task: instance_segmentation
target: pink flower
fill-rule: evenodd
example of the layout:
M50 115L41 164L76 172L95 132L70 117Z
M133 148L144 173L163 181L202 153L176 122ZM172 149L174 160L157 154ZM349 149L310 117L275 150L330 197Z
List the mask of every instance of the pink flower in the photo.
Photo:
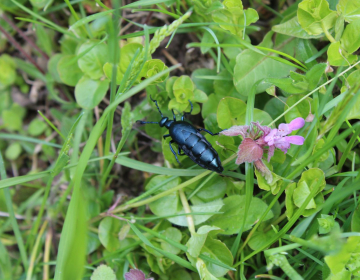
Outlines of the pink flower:
M136 269L130 269L130 272L128 272L123 276L125 276L125 280L154 280L154 278L145 278L145 274L140 270Z
M305 139L301 136L286 136L293 131L297 130L304 126L305 120L301 118L296 118L288 124L281 123L278 129L272 129L266 126L261 126L259 122L254 122L249 126L234 126L219 133L228 136L235 136L242 135L243 140L239 147L238 156L236 160L236 164L240 164L246 162L253 162L255 166L270 184L272 181L272 174L262 160L263 154L267 149L268 155L267 159L269 162L274 153L275 148L280 148L285 154L290 147L290 144L303 145Z

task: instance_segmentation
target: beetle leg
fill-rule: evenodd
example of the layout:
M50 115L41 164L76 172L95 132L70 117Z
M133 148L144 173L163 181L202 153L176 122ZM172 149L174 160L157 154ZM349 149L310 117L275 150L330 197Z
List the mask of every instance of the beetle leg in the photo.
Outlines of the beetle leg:
M167 139L165 138L170 137L170 134L165 134L167 135L163 135L163 139Z
M184 121L185 116L192 113L193 109L193 105L191 101L189 100L188 100L191 106L191 108L190 112L184 112L183 117L182 115L181 121Z
M199 131L197 132L204 131L208 133L213 136L218 135L220 134L218 133L213 133L210 131L206 129L202 128L196 130Z
M174 121L176 121L176 117L173 109L172 112Z
M180 164L180 162L171 144L175 142L176 141L172 140L169 142L169 146L176 159L179 164Z
M178 149L178 155L182 156L187 154L184 153L181 153L181 150L179 146Z

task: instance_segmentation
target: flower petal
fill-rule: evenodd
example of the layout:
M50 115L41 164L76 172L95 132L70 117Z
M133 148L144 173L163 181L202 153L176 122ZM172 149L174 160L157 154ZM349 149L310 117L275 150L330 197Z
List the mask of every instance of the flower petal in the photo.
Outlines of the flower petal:
M297 130L301 128L305 125L305 120L303 118L299 117L300 118L297 118L291 121L289 125L289 130L290 128L291 132L295 130Z
M274 145L275 139L276 134L277 136L278 130L276 129L272 129L268 135L264 138L265 142L268 142L266 143L270 146Z
M275 148L275 146L274 145L270 146L269 145L268 154L268 158L267 159L269 163L271 158L274 154Z
M130 269L130 272L128 272L123 276L125 276L125 280L147 280L145 279L145 275L141 270L135 269Z
M290 147L290 142L289 142L285 139L288 137L283 137L274 142L275 147L281 150L285 153L287 153L287 151Z
M247 132L249 128L249 126L245 126L247 125L243 126L232 126L231 128L224 130L220 132L221 135L230 136L236 136L240 135L244 138L247 136Z
M290 136L284 137L285 141L286 141L291 144L299 145L303 145L304 143L304 139L305 141L304 137L295 135L294 136Z
M239 147L238 156L236 160L236 164L240 164L244 162L252 162L261 159L263 155L263 149L258 145L256 143L253 139L249 138L245 138Z
M273 180L273 177L270 170L268 168L262 161L260 158L259 160L255 161L254 164L255 166L260 172L264 177L269 184L271 184Z
M291 133L290 125L289 124L281 123L278 128L277 136L278 135L279 136L285 136L289 134L290 133Z

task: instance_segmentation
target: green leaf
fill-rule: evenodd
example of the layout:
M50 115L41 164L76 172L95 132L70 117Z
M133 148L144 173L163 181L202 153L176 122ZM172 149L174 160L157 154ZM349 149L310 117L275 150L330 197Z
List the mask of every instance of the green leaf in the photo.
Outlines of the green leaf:
M64 84L71 86L75 86L80 79L83 75L83 73L79 67L75 55L64 55L59 61L57 64L57 71L59 74L60 78Z
M275 32L286 35L299 38L305 39L318 38L322 37L322 35L311 35L304 30L301 26L298 20L297 16L296 16L291 19L278 25L273 26L272 29Z
M269 183L257 169L255 169L255 173L256 175L259 188L268 191L272 190L271 191L274 195L278 193L283 183L282 178L283 180L283 178L273 172L271 172L273 179L271 183Z
M47 128L47 124L43 121L39 119L35 118L30 124L28 128L28 131L29 135L34 136L38 136L42 134L46 129Z
M263 246L267 244L268 240L273 239L276 234L276 232L274 230L270 229L270 230L265 232L263 231L256 231L252 236L248 244L251 249L255 251L261 248L263 248Z
M269 78L264 80L269 83L274 85L284 91L288 94L297 94L304 93L305 91L305 89L298 87L295 85L294 84L293 79L289 78Z
M360 69L354 71L347 77L346 82L346 86L341 89L341 92L344 92L348 87L351 89L353 89L357 84L360 79ZM348 121L350 119L360 119L360 97L358 97L350 111L347 117Z
M306 80L307 80L309 84L308 89L309 91L313 90L317 87L321 80L321 77L325 74L325 70L327 66L326 63L319 63L312 67L306 74Z
M176 228L172 227L169 227L162 233L165 237L172 240L173 241L180 243L181 239L182 239L182 234L180 230ZM167 242L163 241L162 243L161 241L161 248L166 251L176 255L177 253L178 255L181 251L180 249L175 247Z
M290 183L285 190L286 197L285 200L286 210L286 214L289 220L292 217L296 209L296 207L293 200L293 195L294 191L296 188L296 183Z
M10 259L9 254L6 248L2 243L0 240L0 278L3 279L13 279L12 276L12 267Z
M287 123L289 123L296 118L300 117L304 119L309 115L311 107L310 102L308 99L306 99L300 102L300 103L285 114L285 119ZM289 97L288 97L286 101L286 104L290 107L292 106L300 100L304 96L300 95L293 95ZM286 105L285 109L289 108Z
M98 233L100 242L108 251L113 252L119 249L121 245L118 235L120 233L121 227L125 225L125 223L117 219L115 219L111 217L106 217L100 222L99 227L99 231Z
M191 206L190 205L191 212L199 213L204 212L218 212L224 204L219 198L218 200L213 201L206 203L199 204ZM186 218L186 216L180 216L176 217L167 219L172 223L179 226L187 226L188 224ZM208 215L197 215L193 216L194 224L197 225L202 223L206 221L214 215L212 214ZM177 214L185 214L184 210L182 210L176 213Z
M205 68L199 68L201 69L197 69L192 72L191 78L195 85L197 89L199 89L209 95L209 94L214 92L213 80L209 79L196 78L198 77L196 76L211 76L216 75L216 70L209 69ZM172 79L176 80L176 77L171 77L168 81ZM167 88L168 93L168 89L168 85ZM174 98L172 97L170 96L170 98ZM204 33L207 34L209 33Z
M217 260L227 265L231 266L233 263L233 257L230 251L223 242L219 241L221 240L213 239L212 237L208 236L203 247L201 251L201 253L205 255L211 259ZM220 277L225 275L228 271L228 269L219 266L209 261L205 260L204 261L206 266L209 272L216 277Z
M318 181L320 181L319 189L316 192L317 195L324 188L326 184L325 180L325 176L324 172L320 169L316 168L312 168L308 170L304 172L303 172L295 190L293 192L293 196L294 204L298 207L300 208L310 193L311 191ZM316 208L316 204L314 198L312 198L308 204L305 208L305 209L309 209Z
M78 48L77 55L81 56L78 60L78 65L82 72L86 74L91 78L95 80L100 78L104 75L103 70L103 66L107 61L108 53L108 46L104 43L99 43L100 41L91 40L84 43ZM86 55L82 55L83 52Z
M116 276L114 272L109 266L105 265L101 265L97 267L92 274L90 279L93 280L116 280Z
M223 3L224 7L223 9L219 9L212 13L212 17L215 22L219 23L219 26L224 29L229 31L233 34L241 38L242 38L244 28L252 23L256 22L259 18L258 14L257 14L256 10L250 8L246 10L243 9L242 1L228 0L224 0ZM228 25L223 24L227 23Z
M200 181L199 181L194 184L197 187L193 188L197 190L196 195L193 196L191 201L196 204L198 204L195 202L202 202L200 203L215 201L213 200L221 199L223 198L226 192L227 184L225 178L218 176L216 176L207 181L205 186L203 186L199 191L198 188L204 182Z
M194 83L192 82L190 77L184 75L176 79L173 85L173 92L177 102L180 103L188 104L188 100L193 100L194 96L193 92L195 88Z
M348 54L341 46L341 42L334 42L336 43L331 43L330 46L327 51L328 61L330 65L335 66L347 66L354 63L357 60L357 56L355 55Z
M0 70L1 68L0 75L0 89L11 85L15 82L16 76L16 65L11 56L7 55L8 54L4 54L0 56Z
M198 258L196 262L196 267L198 271L201 278L201 280L218 280L218 278L211 274L208 270L205 263L202 259Z
M356 232L360 232L360 206L358 206L353 213L351 221L351 231Z
M223 199L224 205L220 210L225 213L214 216L210 219L208 223L210 225L218 227L225 231L221 234L229 235L233 234L238 233L243 222L244 216L245 199L245 195L234 195ZM254 224L260 218L267 208L267 204L258 198L253 197L251 201L243 231L249 230ZM274 214L270 211L264 219L264 221L272 218Z
M2 118L3 124L6 129L10 131L20 131L22 128L23 123L22 121L25 115L26 111L25 109L16 103L13 103L11 107L9 109L5 110L2 111Z
M181 205L179 196L177 192L171 194L157 200L149 204L149 208L155 215L159 216L172 215L177 213L181 209ZM152 177L145 187L145 190L149 190L160 184L161 182L170 178L170 176L160 175ZM172 188L180 184L181 181L180 178L175 178L169 182L156 191L154 194L157 194Z
M246 108L246 103L241 100L236 98L228 97L224 97L226 98L221 99L218 106L217 111L217 118L218 124L221 129L227 129L234 125L239 125L239 122L240 116L245 114Z
M211 94L208 96L208 100L203 104L201 112L204 119L211 114L216 114L218 105L221 99L221 97L217 95L213 94Z
M335 227L336 223L334 217L334 216L329 215L321 214L321 218L317 218L319 225L319 234L326 234L330 232Z
M129 43L124 46L121 49L120 55L119 62L117 66L117 84L121 84L120 83L123 77L133 58L138 51L143 49L142 45L138 43ZM104 70L105 74L108 79L111 79L112 75L112 64L108 62L104 65Z
M62 81L59 74L57 67L58 64L60 60L63 56L62 54L55 54L50 58L48 62L48 66L47 67L49 72L52 77L56 82L61 83Z
M294 70L294 67L272 59L265 55L259 54L259 53L249 49L248 49L241 52L236 58L236 64L234 70L234 84L236 88L237 92L244 96L248 96L253 85L257 82L262 80L266 78L280 78L288 75L290 70ZM270 85L266 83L260 83L256 89L256 93L264 92ZM268 35L259 46L271 48L273 45Z
M359 257L360 249L360 237L356 236L352 236L354 237L349 237L346 243L342 245L341 251L337 253L332 255L326 256L325 259L326 264L328 265L331 271L331 273L335 274L335 275L343 271L346 266L348 267L349 265L354 267L354 261L357 261Z
M104 98L109 87L109 80L94 80L87 76L83 76L76 85L75 90L75 96L76 100L80 107L87 109L92 109L96 107L102 100Z
M146 62L140 73L139 78L141 80L146 79L153 76L162 71L168 69L168 67L159 59L153 59L146 61ZM169 73L167 73L161 77L153 82L151 83L154 84L155 84L163 82L169 75Z
M337 6L336 7L338 12L342 14L346 21L350 23L351 22L360 18L360 2L357 0L340 0Z
M195 89L193 93L194 95L194 99L192 100L199 103L203 103L207 101L208 99L208 97L205 92L202 91L198 89Z
M344 30L345 25L344 21L344 17L341 15L337 18L335 26L335 39L336 41L340 41L342 35Z
M214 93L218 96L224 97L227 96L239 96L239 94L236 89L232 80L215 80L213 81L214 87ZM230 73L226 70L224 70L219 73L218 72L218 77L223 77L225 78L230 77Z
M16 160L20 155L22 150L21 145L17 142L15 142L8 146L5 152L5 157L9 160Z
M49 29L45 29L42 25L38 24L36 24L35 27L37 38L38 45L39 45L41 49L43 49L48 56L51 56L54 46L53 45L55 32L53 30ZM46 0L43 2L48 2L53 0Z
M200 254L203 247L207 238L209 232L212 231L219 230L219 228L215 227L207 226L203 226L199 228L197 232L193 234L189 240L186 245L188 249L187 253L192 257L197 258Z
M87 242L87 219L86 208L87 210L86 202L82 196L80 186L74 186L74 189L69 207L67 211L65 223L62 230L58 254L54 280L64 280L71 279L78 280L82 279L86 256Z
M299 4L297 13L299 22L303 29L307 31L311 35L318 35L324 32L323 28L328 30L334 26L336 21L337 15L335 11L330 10L328 2L325 0L305 0L300 3Z
M30 2L32 5L34 7L38 9L40 9L44 8L49 0L30 0Z
M347 25L341 38L341 45L344 50L348 53L351 54L358 50L360 46L360 38L359 34L360 26L360 18L354 21L353 21Z

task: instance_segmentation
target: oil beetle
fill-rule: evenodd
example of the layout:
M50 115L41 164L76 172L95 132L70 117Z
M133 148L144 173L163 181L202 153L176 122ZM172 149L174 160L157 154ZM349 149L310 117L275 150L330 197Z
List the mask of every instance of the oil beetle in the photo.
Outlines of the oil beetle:
M200 132L200 131L204 131L213 136L219 133L213 133L205 129L197 129L192 125L184 120L186 114L191 114L193 109L193 105L189 99L189 101L191 108L190 112L185 112L181 118L181 121L177 121L173 110L172 109L173 116L173 120L169 120L168 117L164 117L158 105L156 100L153 100L150 95L150 98L155 104L161 116L161 120L157 122L136 121L140 124L159 124L160 128L165 126L169 131L169 134L164 135L163 138L171 137L172 139L169 143L170 148L178 163L180 163L176 154L171 144L174 143L178 144L178 155L186 155L197 164L203 168L220 173L222 173L223 169L218 153Z

